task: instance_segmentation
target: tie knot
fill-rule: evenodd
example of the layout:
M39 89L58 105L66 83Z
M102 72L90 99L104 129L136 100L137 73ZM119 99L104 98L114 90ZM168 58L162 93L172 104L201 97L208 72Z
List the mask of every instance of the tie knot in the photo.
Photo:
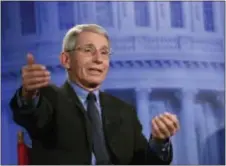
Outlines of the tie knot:
M92 92L90 92L87 97L87 100L90 101L96 101L96 97L94 93Z

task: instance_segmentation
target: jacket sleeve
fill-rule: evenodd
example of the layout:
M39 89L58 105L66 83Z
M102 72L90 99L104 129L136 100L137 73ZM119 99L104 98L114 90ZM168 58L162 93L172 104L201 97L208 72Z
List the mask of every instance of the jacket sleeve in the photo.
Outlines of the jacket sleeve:
M136 111L133 111L133 115L134 129L134 135L135 139L134 144L134 156L131 164L136 165L168 165L171 163L173 155L172 152L172 145L170 141L169 150L165 153L169 153L166 155L168 156L167 159L165 159L163 160L150 145L149 140L148 142L142 133L142 127L135 112Z
M21 92L21 88L17 90L16 94L18 107L20 108L28 106L28 105L32 108L37 107L38 102L39 100L39 96L40 98L39 94L36 96L30 101L29 102L22 97Z
M13 114L13 120L19 125L23 127L27 130L31 137L35 138L36 137L44 136L47 131L50 131L53 125L54 105L53 103L55 99L56 101L57 94L55 90L51 86L44 88L40 91L40 92L38 101L36 105L32 105L34 104L33 102L29 102L26 104L20 104L19 100L18 99L18 92L20 93L22 89L23 88L19 88L14 95L11 100L9 104L12 112Z

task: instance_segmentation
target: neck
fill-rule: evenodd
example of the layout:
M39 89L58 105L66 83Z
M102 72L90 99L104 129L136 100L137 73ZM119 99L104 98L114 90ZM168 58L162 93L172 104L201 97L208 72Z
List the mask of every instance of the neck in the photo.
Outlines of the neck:
M83 84L81 83L77 80L73 79L69 77L69 80L77 85L82 88L90 92L97 90L99 90L100 86L101 85L91 84Z
M100 86L98 85L99 86L92 84L94 85L91 84L85 85L78 83L80 82L75 82L77 85L86 90L90 92L97 90L99 90Z

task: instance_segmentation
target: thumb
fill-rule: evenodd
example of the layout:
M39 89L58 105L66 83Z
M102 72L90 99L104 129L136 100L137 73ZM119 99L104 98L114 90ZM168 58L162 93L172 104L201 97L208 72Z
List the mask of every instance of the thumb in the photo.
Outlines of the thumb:
M28 53L27 56L27 64L30 65L34 64L35 63L33 55L30 53Z

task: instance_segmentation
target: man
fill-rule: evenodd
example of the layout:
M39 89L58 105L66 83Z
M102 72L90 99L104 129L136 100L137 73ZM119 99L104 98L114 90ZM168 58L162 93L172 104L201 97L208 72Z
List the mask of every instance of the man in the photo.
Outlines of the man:
M50 74L43 65L36 64L32 55L27 56L27 65L23 67L22 72L23 85L15 94L10 103L13 113L15 122L25 128L28 132L32 140L31 160L32 164L86 164L115 164L119 165L138 164L170 164L172 160L172 146L170 140L170 136L174 135L179 128L178 120L175 115L167 113L160 115L152 120L152 134L148 142L142 134L142 129L135 111L131 106L120 100L108 94L99 91L100 86L105 78L109 68L110 54L110 43L109 38L105 30L100 26L93 24L84 24L75 26L68 31L64 38L62 52L60 56L60 61L67 71L68 77L63 86L59 88L50 84Z

